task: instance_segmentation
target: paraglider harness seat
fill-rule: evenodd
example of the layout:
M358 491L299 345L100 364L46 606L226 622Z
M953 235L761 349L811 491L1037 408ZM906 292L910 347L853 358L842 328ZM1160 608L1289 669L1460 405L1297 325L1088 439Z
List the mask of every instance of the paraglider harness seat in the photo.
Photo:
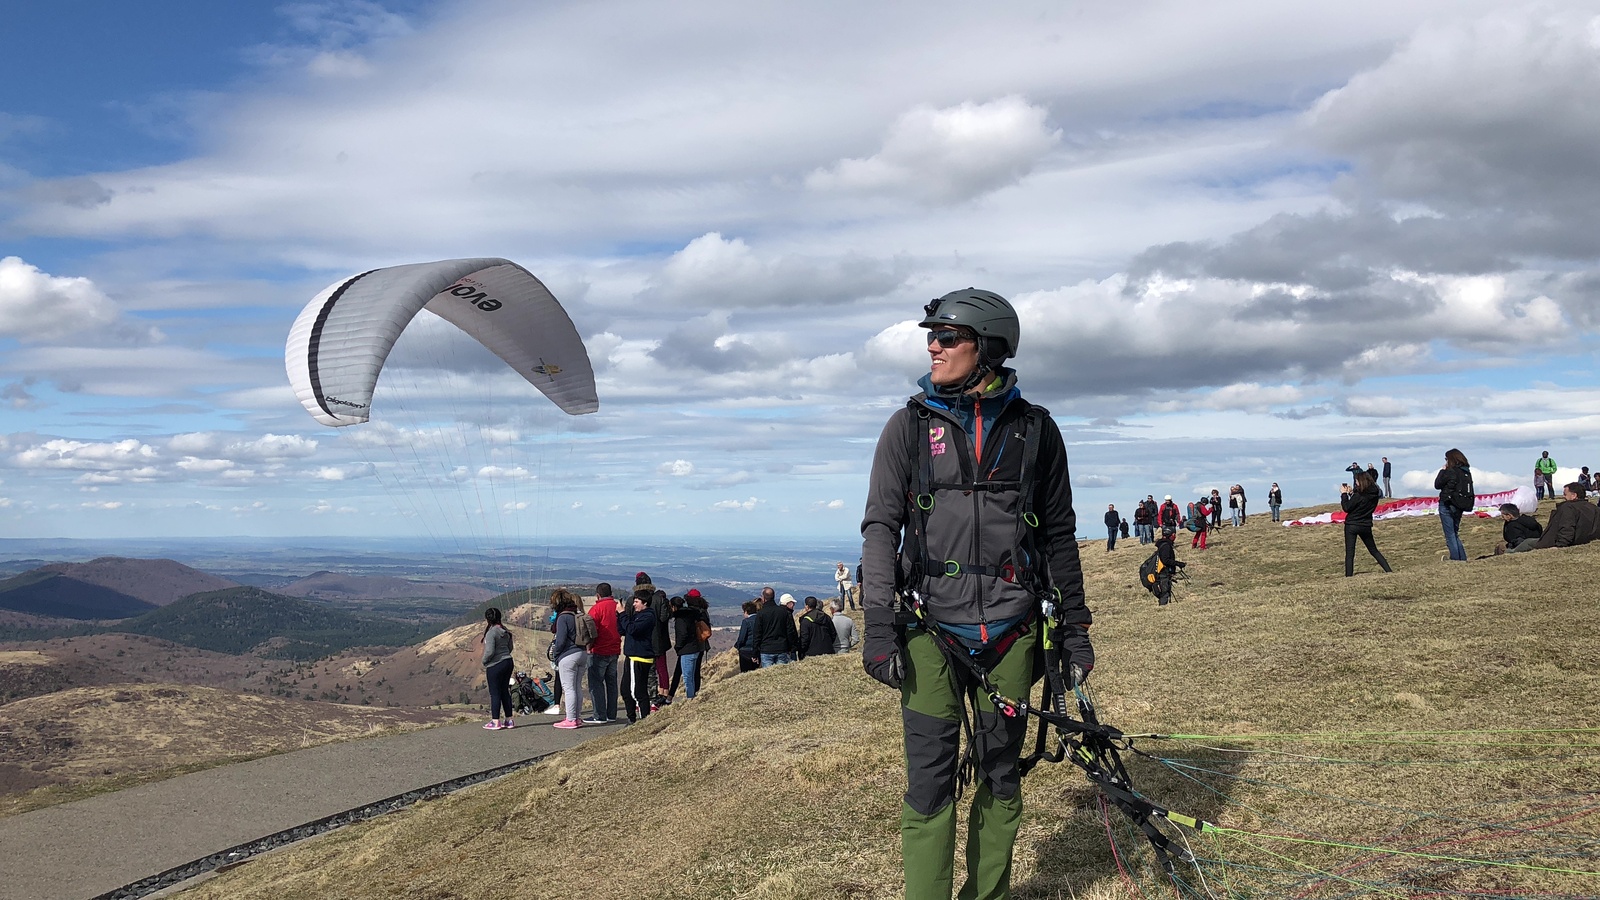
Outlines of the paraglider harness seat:
M512 705L514 711L520 714L541 713L555 703L553 692L541 680L530 677L526 672L519 672L514 675L514 684L511 689Z
M1035 535L1040 523L1034 507L1038 445L1048 410L1028 403L1024 413L1024 452L1018 481L976 481L966 456L958 454L964 482L955 484L936 482L927 434L932 415L926 407L911 399L907 418L914 474L907 488L911 517L896 567L896 629L903 653L907 627L919 627L931 636L950 665L957 693L966 695L967 702L959 705L964 749L954 788L958 798L975 773L972 717L978 695L987 698L998 713L1011 718L1033 716L1040 720L1034 752L1019 761L1024 776L1040 762L1071 761L1145 834L1163 868L1171 875L1177 862L1193 862L1193 856L1158 827L1154 819L1167 819L1194 827L1203 824L1158 806L1132 788L1118 749L1134 750L1119 729L1100 724L1093 705L1082 689L1080 672L1064 662L1060 651L1066 626L1056 614L1060 591L1049 583L1041 569ZM1016 547L1012 560L997 566L948 560L938 564L927 556L925 537L936 490L1020 492ZM1025 585L1042 603L992 642L983 625L977 642L949 631L928 614L920 594L927 578L989 575ZM1004 696L988 677L993 666L1042 614L1045 623L1042 638L1045 682L1041 706ZM1066 692L1075 693L1079 716L1068 713ZM909 572L900 562L910 558Z

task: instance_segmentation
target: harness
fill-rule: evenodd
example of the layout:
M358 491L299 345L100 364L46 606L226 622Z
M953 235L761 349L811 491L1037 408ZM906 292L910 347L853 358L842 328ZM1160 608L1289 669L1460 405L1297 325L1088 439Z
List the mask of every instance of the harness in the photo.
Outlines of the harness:
M926 406L913 400L907 402L911 414L906 417L913 456L913 484L907 487L912 520L902 553L912 559L907 586L919 592L926 588L926 579L937 577L987 576L1026 586L1036 596L1045 596L1050 590L1048 580L1035 561L1041 560L1034 534L1040 523L1034 506L1038 447L1048 410L1019 399L1026 407L1022 415L1023 455L1018 479L997 481L975 477L974 466L981 460L957 453L961 477L959 482L936 481L929 432L934 416ZM968 494L1018 492L1019 506L1011 551L1002 554L996 565L986 561L934 560L928 554L926 537L929 514L935 509L937 491L957 491ZM988 645L987 625L981 625L983 645Z

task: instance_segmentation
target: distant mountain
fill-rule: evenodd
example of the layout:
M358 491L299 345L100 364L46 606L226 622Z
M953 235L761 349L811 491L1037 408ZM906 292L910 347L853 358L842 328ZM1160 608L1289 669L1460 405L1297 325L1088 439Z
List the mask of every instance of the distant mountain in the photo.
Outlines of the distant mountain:
M236 586L235 582L187 566L170 559L147 559L106 556L83 563L56 563L40 567L39 571L55 572L81 582L110 589L157 606L166 605L194 593L220 590Z
M473 585L453 582L416 581L390 576L352 575L320 571L311 575L291 581L276 588L277 592L285 595L330 600L425 598L457 600L479 603L496 596L493 591Z
M155 604L123 592L68 576L51 567L43 567L0 581L0 608L33 615L73 619L122 619L143 614L157 608Z
M405 646L428 635L416 626L376 617L357 615L252 587L239 587L193 595L116 626L117 631L148 635L197 648L226 653L254 652L265 657L315 659L357 646Z

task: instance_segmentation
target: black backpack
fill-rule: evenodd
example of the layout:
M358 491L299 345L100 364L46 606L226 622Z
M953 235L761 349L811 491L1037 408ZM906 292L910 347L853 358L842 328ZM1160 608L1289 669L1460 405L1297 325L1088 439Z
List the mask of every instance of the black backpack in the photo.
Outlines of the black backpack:
M1454 507L1463 512L1470 512L1475 508L1476 502L1474 487L1470 470L1458 469L1455 483L1446 499Z
M1140 582L1150 593L1155 593L1157 589L1157 575L1160 570L1159 553L1153 553L1139 566L1139 574Z

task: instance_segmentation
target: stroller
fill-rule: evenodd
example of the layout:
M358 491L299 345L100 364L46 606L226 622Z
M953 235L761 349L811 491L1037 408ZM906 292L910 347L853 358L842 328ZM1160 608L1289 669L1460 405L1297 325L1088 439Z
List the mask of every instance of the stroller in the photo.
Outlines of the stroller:
M517 713L524 715L543 712L554 704L554 695L550 688L540 679L531 676L525 672L520 671L515 673L510 690L513 710Z

